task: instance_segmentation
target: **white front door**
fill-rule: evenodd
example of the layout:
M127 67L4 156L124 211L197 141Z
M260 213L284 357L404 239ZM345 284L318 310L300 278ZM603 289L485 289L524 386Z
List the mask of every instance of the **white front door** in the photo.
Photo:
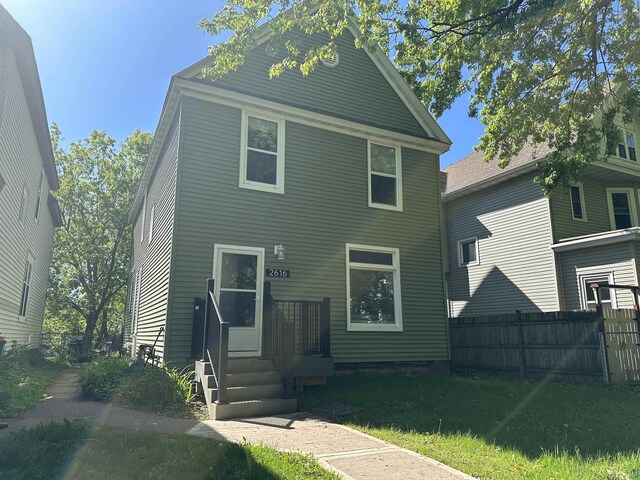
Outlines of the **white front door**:
M264 249L260 248L223 245L215 245L214 250L214 263L215 295L219 302L223 320L229 323L229 356L257 356L261 355L262 330L264 255Z

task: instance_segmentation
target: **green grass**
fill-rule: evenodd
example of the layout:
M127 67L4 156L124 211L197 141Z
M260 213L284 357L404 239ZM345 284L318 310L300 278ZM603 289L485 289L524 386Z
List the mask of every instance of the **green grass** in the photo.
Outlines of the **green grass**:
M311 458L303 455L279 452L263 446L241 445L185 435L170 435L147 432L137 432L109 427L88 426L81 422L66 422L43 424L34 428L20 430L0 440L0 479L29 480L72 478L78 480L99 478L103 480L141 479L227 479L231 480L314 479L335 479L338 478L323 469Z
M63 369L61 364L41 359L31 355L16 355L6 354L0 361L0 418L20 416L34 407L41 398L46 394L48 389Z
M528 382L484 377L446 376L431 378L411 378L406 376L383 374L356 374L333 377L327 385L307 389L301 396L299 409L310 410L325 405L340 403L362 408L350 416L335 419L372 435L431 457L474 476L489 479L531 478L536 479L569 478L592 479L616 479L633 478L633 470L640 470L640 390L639 386L613 387L559 383Z

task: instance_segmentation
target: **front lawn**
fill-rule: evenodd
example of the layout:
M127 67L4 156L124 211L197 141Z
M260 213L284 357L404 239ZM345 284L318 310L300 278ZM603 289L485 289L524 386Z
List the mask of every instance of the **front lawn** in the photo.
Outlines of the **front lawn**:
M60 364L43 359L35 352L31 352L18 347L8 352L0 359L0 418L20 416L35 406L46 393L64 367Z
M485 479L505 479L520 478L547 479L553 478L612 479L640 478L640 386L625 386L580 385L563 383L526 382L516 380L452 375L432 378L412 378L400 375L359 373L331 378L328 385L309 388L300 396L299 409L310 410L335 404L346 404L360 409L347 416L334 419L374 436L431 457L469 474Z
M80 422L45 423L31 429L24 429L0 439L0 478L15 480L43 480L69 478L76 480L90 480L98 478L102 480L185 479L273 480L278 479L336 479L337 477L321 468L312 458L298 454L282 453L263 446L243 445L184 435L169 435L157 433L132 431L102 426L90 426Z

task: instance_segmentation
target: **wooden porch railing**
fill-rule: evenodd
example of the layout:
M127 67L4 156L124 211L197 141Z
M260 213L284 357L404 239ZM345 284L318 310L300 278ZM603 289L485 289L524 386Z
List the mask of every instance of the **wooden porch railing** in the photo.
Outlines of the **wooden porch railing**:
M207 279L207 291L205 299L204 326L202 357L202 361L208 361L211 365L217 388L217 398L216 403L221 404L228 403L227 392L228 355L229 337L229 323L224 321L220 309L219 305L214 293L214 279Z

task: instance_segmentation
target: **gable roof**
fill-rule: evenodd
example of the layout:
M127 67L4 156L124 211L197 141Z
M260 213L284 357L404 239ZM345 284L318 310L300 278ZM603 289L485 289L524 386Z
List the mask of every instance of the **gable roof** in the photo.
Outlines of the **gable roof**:
M59 183L55 165L44 101L40 80L34 53L31 38L2 5L0 5L0 45L11 48L14 52L21 82L24 90L28 108L43 166L51 190L59 189Z
M228 90L219 89L211 82L206 83L196 77L213 61L208 55L203 59L172 76L146 164L132 206L129 221L134 222L143 201L144 195L154 171L183 91L202 98L202 93L220 103L230 99L236 104L251 105L254 98ZM425 131L428 138L414 137L400 134L393 136L412 148L423 149L440 154L449 150L451 141L415 95L380 47L376 45L363 49ZM338 118L331 118L327 115L317 114L317 125L321 125L325 128L339 128L341 132L349 134L360 134L364 131L372 132L381 137L381 129L364 125L359 129L352 127L354 122L344 121ZM280 114L284 112L296 121L305 122L306 118L299 114L295 108L288 109L286 105L278 104L274 106L274 102L262 101L264 108L273 110ZM267 41L271 35L267 23L257 30L255 41L258 46ZM353 20L348 30L355 36L358 32Z
M533 146L528 143L518 154L511 159L509 164L503 169L499 167L499 161L495 160L488 162L483 162L483 152L477 150L461 160L442 169L441 176L441 185L443 197L448 199L453 196L457 197L501 182L518 175L536 170L539 162L552 150L546 145Z

